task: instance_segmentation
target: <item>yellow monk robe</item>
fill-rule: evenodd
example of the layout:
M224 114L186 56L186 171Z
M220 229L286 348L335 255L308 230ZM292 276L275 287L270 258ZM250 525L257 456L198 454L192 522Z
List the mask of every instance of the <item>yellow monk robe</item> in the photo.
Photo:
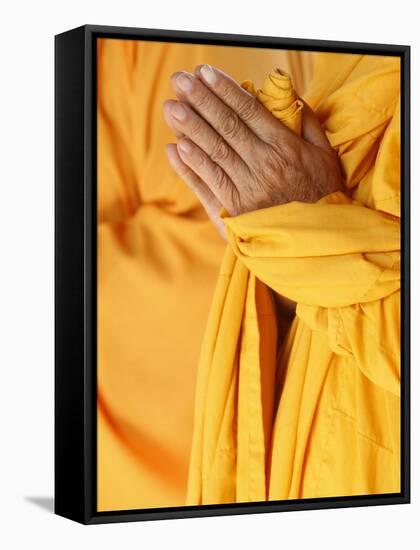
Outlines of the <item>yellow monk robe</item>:
M100 39L98 56L98 495L98 511L181 505L185 503L192 433L196 376L200 348L225 245L194 195L169 166L164 150L165 144L175 140L162 118L162 102L173 96L169 75L178 70L193 70L197 64L208 63L218 66L240 81L249 76L261 81L273 66L280 65L293 74L302 90L311 73L312 54L241 48Z
M349 196L337 191L312 204L297 201L225 219L229 246L223 262L202 349L197 387L195 425L189 476L188 504L207 504L400 492L400 147L399 58L335 54L318 54L312 86L305 99L313 107L341 161ZM267 287L297 302L296 315L276 359L276 324L274 308ZM276 107L285 90L271 75L258 97L280 120L285 111Z

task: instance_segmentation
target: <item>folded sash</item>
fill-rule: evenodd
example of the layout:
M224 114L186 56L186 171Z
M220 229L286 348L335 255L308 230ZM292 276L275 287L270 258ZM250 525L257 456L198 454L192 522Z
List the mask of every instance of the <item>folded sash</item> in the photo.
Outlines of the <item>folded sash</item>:
M297 314L315 329L329 331L323 313L383 299L398 291L400 287L400 219L392 213L369 207L354 196L335 192L312 204L297 201L232 217L224 216L228 244L222 264L201 353L196 393L195 425L190 465L187 504L206 504L259 501L267 500L270 479L269 452L274 436L272 432L275 413L275 397L277 349L277 322L271 290L297 302ZM257 97L277 119L299 135L301 127L302 102L296 97L290 78L276 69L268 77L261 90L256 92L249 81L242 85ZM345 135L347 142L334 144L352 170L346 177L349 188L354 188L354 168L372 164L378 148L378 135L358 137L356 124L353 136ZM331 107L323 123L330 141L342 130L337 125L338 113ZM395 100L383 112L380 126L382 131L391 117L389 113L395 106ZM347 338L347 344L332 343L333 352L347 354L351 338ZM340 100L347 110L352 98L350 85L346 101ZM328 120L336 125L328 131ZM388 385L395 387L392 375Z

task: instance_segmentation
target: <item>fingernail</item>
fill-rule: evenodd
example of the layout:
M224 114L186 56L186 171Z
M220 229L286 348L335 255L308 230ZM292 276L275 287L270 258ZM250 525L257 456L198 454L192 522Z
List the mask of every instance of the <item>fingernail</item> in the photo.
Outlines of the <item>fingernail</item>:
M175 82L176 86L182 91L184 92L188 92L192 89L193 85L193 76L188 73L182 73L176 78Z
M186 119L187 115L186 108L185 110L184 106L179 103L177 103L172 107L171 114L176 120L183 121Z
M191 144L187 141L181 141L178 143L178 147L183 153L188 154L191 152Z
M217 79L217 75L215 71L211 66L206 64L201 67L200 72L204 80L209 84L213 85Z

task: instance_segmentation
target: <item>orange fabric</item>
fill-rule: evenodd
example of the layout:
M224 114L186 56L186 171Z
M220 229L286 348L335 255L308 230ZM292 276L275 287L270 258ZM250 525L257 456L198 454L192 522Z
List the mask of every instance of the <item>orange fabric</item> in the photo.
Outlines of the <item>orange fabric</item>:
M296 201L224 219L228 240L204 340L198 375L195 422L187 504L209 504L387 493L400 492L400 171L400 109L399 94L400 70L398 58L336 54L318 54L313 83L306 97L323 125L330 142L340 157L349 194L334 192L313 204ZM272 367L276 357L274 322L280 323L268 298L268 288L297 302L296 315L279 350L276 373ZM284 103L284 87L270 75L258 97L279 118L298 112L295 103ZM276 389L276 395L263 390L266 377Z
M291 71L302 90L310 75L312 54L241 48L100 39L98 55L98 490L98 511L185 505L192 430L197 363L205 325L225 244L218 235L192 192L171 170L165 157L164 144L175 140L163 121L162 102L173 96L169 78L175 70L193 70L198 63L209 63L221 68L239 81L249 77L258 82L276 65Z

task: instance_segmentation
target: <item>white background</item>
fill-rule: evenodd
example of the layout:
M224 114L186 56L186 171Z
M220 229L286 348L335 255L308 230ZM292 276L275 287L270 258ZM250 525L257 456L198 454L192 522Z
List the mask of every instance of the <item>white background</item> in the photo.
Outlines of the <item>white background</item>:
M228 2L224 0L185 1L175 0L166 3L161 0L141 1L116 0L55 2L38 0L24 2L16 0L2 4L0 85L0 396L0 546L5 549L28 548L92 549L125 548L273 548L363 548L395 549L399 543L406 549L420 548L419 459L419 347L413 330L412 370L413 400L412 482L413 504L396 506L153 522L85 527L51 514L53 487L53 81L53 35L85 23L339 40L408 44L412 45L412 143L413 159L412 182L413 242L419 230L419 130L419 19L416 1L360 0L306 0L283 2L279 0ZM412 260L413 327L419 327L419 258L415 254Z

